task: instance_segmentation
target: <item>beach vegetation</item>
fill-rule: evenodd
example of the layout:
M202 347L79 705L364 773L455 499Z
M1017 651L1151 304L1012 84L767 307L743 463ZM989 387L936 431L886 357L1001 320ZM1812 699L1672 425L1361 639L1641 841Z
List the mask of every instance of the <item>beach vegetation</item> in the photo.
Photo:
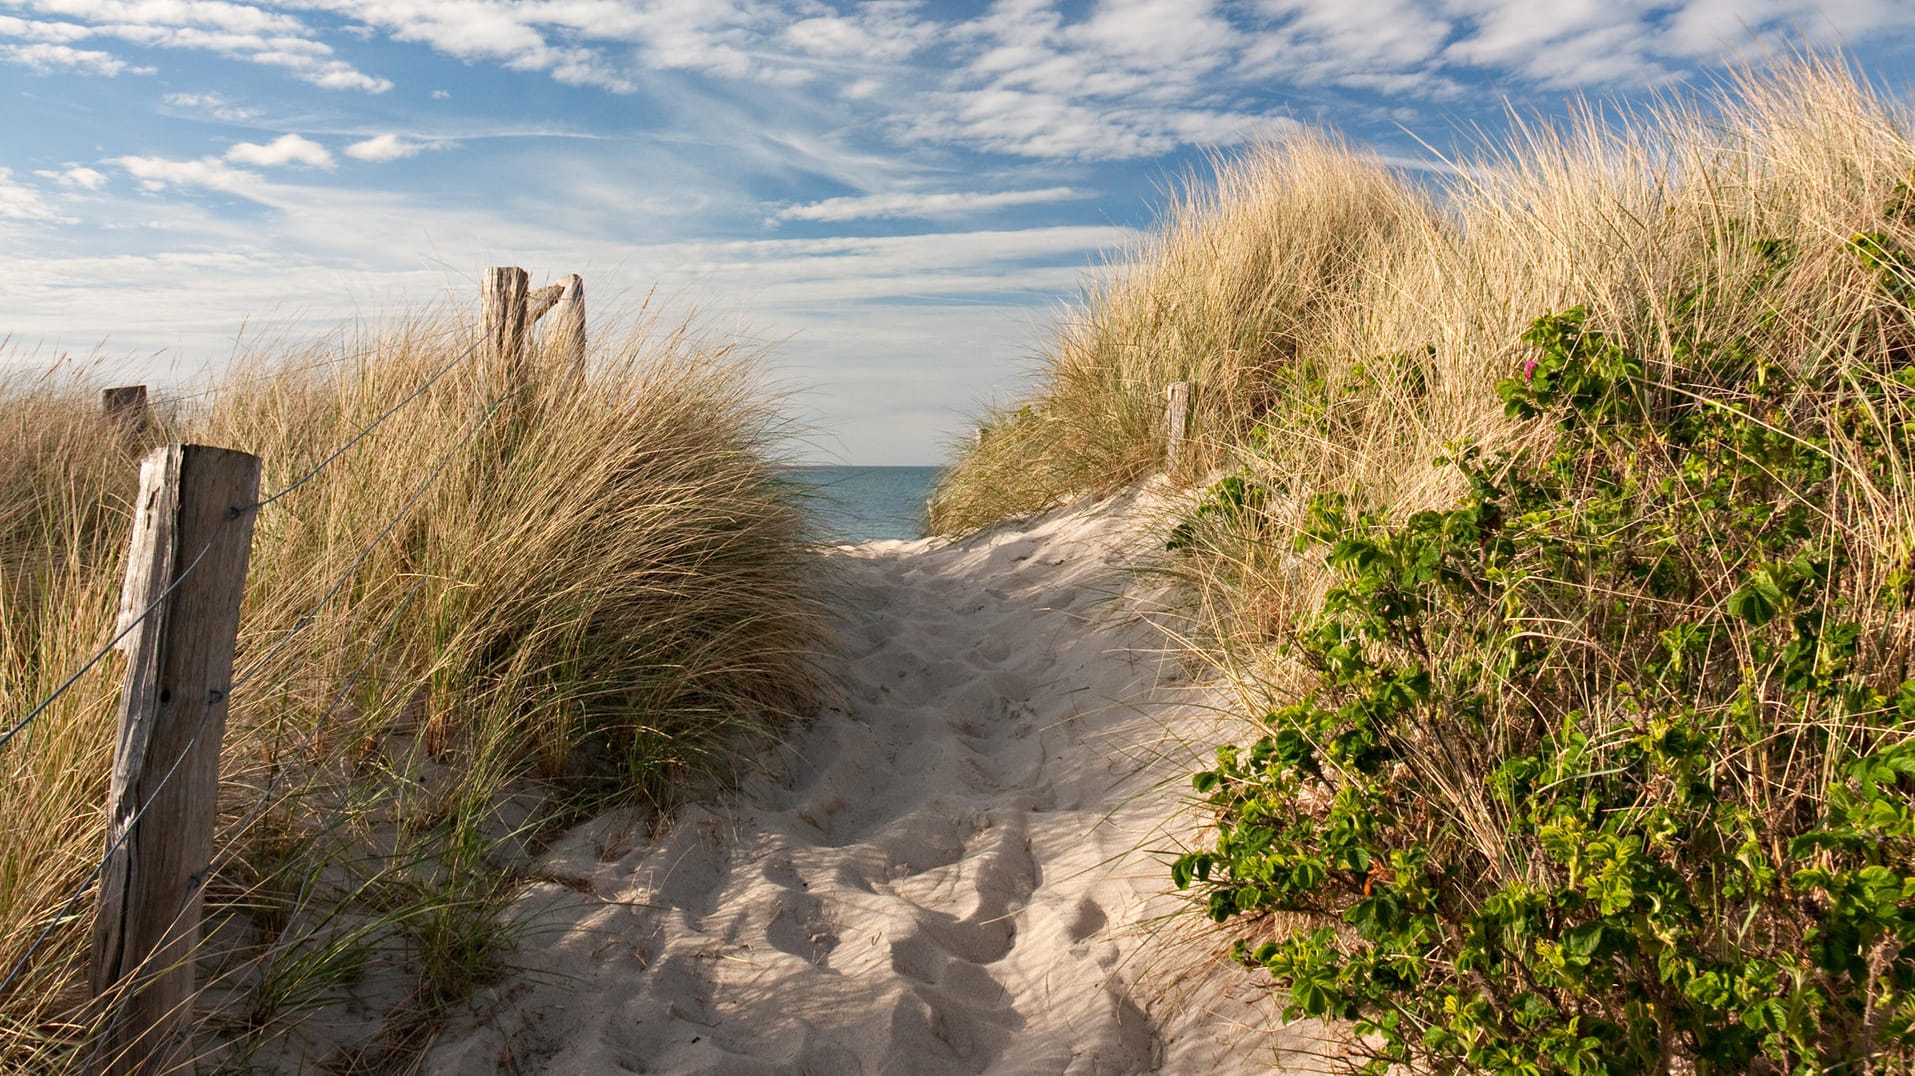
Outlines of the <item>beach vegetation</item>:
M1293 1017L1329 1020L1367 1071L1544 1073L1899 1072L1915 1068L1915 836L1911 825L1915 544L1915 309L1915 142L1908 105L1879 94L1839 60L1788 58L1637 109L1589 105L1565 122L1515 119L1507 136L1414 177L1325 136L1295 139L1221 162L1214 185L1174 202L1158 235L1067 316L1034 401L1060 418L951 471L934 523L959 531L1163 471L1162 438L1146 405L1169 379L1193 379L1195 445L1167 476L1181 506L1164 525L1165 564L1191 596L1183 636L1244 721L1192 781L1203 828L1173 860L1169 880L1235 941L1231 951ZM1056 444L1090 445L1100 408L1130 456L1079 451L1075 473L1045 464L1021 494L977 491L997 459L1046 458ZM1122 326L1129 338L1084 351L1091 326ZM1192 301L1242 271L1231 302Z
M584 369L536 348L515 387L502 387L478 356L469 325L429 319L304 353L250 358L199 390L160 400L152 427L134 430L98 414L98 383L67 368L9 374L0 392L0 710L8 724L47 697L112 635L139 454L164 439L244 448L265 460L222 766L217 856L209 872L191 1055L204 1067L322 1063L361 1072L402 1069L440 1021L508 966L520 926L503 916L542 843L568 822L613 805L654 812L732 780L785 724L813 712L822 688L823 621L802 497L778 455L788 433L750 355L686 326L643 317L622 342L601 346ZM0 999L0 1070L44 1073L85 1065L96 1024L84 998L90 874L101 858L120 659L109 656L0 749L0 974L15 969ZM315 1015L351 1004L374 1013L316 1036L301 1038Z

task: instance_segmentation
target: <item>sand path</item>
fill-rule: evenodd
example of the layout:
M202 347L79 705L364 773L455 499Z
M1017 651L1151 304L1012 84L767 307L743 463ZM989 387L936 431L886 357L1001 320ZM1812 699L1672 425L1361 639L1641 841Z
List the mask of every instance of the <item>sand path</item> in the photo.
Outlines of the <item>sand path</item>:
M441 1038L426 1060L426 1072L685 1073L1099 1073L1267 1071L1270 1048L1231 1047L1231 1028L1268 1019L1267 1008L1227 965L1198 1000L1167 1004L1160 945L1149 940L1169 911L1161 829L1185 790L1191 759L1213 721L1174 661L1149 654L1162 638L1116 595L1128 580L1120 565L1133 545L1122 504L1056 514L1030 527L953 543L869 543L832 554L845 604L846 697L791 743L792 756L723 806L693 810L655 838L614 814L564 836L537 864L542 877L513 911L528 928L512 979L483 998L478 1014Z

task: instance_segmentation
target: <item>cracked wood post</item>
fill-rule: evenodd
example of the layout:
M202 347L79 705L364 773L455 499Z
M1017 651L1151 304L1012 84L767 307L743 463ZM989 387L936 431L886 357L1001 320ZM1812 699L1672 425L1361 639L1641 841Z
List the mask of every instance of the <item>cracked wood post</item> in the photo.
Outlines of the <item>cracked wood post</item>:
M567 370L576 378L584 373L586 350L586 324L582 278L576 274L569 274L561 278L559 285L560 292L552 308L549 326L551 345Z
M586 338L582 278L575 274L567 274L557 283L529 292L527 319L529 325L550 314L544 339L547 352L562 364L562 368L571 376L583 375Z
M155 449L143 459L119 627L124 628L157 600L161 603L120 642L127 659L108 802L107 848L91 945L91 988L110 1013L98 1051L99 1071L116 1076L163 1072L180 1043L194 997L193 954L199 939L202 883L212 854L220 759L260 475L258 456L207 446L173 444Z
M1166 470L1175 468L1186 433L1189 405L1189 394L1190 382L1177 380L1166 387L1166 425L1168 430L1166 456Z
M489 387L496 396L503 398L522 391L528 384L525 350L528 326L528 273L519 267L490 267L485 272L482 295L482 310L487 369L491 382Z
M136 443L156 427L149 404L148 391L145 384L105 388L101 393L101 406L103 415L120 430L127 441Z

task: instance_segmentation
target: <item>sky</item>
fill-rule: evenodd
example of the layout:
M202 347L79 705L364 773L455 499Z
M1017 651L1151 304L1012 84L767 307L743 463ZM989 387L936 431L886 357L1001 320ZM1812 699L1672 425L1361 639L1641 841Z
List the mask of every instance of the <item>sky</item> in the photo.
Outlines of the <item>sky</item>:
M1577 94L1625 99L1707 81L1733 58L1798 47L1844 49L1868 76L1906 82L1915 65L1915 0L1000 0L969 2L755 0L0 0L0 339L0 364L46 367L62 353L101 363L119 380L190 386L250 347L295 347L351 325L376 325L430 305L475 312L484 266L523 265L538 285L579 272L595 329L647 301L770 352L770 369L809 434L795 451L814 462L934 464L967 435L981 406L1019 394L1061 306L1148 228L1168 189L1232 148L1308 126L1332 127L1411 169L1435 166L1464 130L1495 130L1509 110L1559 116Z

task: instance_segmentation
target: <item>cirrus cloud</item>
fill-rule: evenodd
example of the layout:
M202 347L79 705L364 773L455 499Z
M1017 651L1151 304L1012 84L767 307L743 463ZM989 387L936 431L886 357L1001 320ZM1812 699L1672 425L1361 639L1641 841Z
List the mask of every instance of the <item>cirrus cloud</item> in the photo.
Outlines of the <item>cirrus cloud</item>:
M1042 189L985 193L959 192L929 193L892 193L832 198L816 202L786 206L774 213L774 221L839 222L864 219L938 218L960 216L1019 206L1082 200L1093 196L1088 192L1070 187L1052 187Z
M57 71L111 77L127 72L135 74L153 74L154 68L134 66L111 54L100 50L77 49L67 45L38 42L24 45L0 44L0 62L15 64L43 74Z

